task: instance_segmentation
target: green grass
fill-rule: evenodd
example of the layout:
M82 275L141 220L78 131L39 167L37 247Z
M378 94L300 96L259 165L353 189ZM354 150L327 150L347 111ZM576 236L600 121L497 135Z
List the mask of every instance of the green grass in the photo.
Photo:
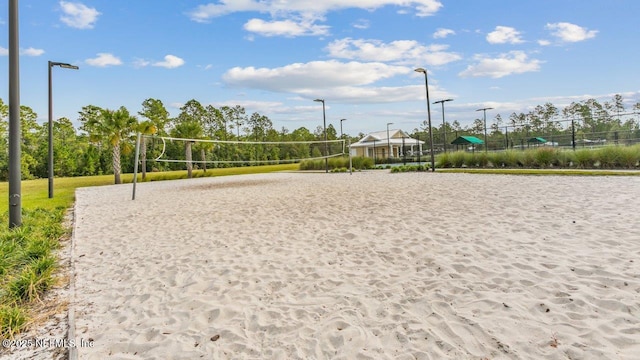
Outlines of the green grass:
M8 229L8 201L0 202L0 230L0 338L10 338L24 329L29 320L29 314L34 304L56 281L54 273L58 265L53 251L60 246L60 239L71 230L64 227L63 223L66 210L72 206L75 199L75 190L81 187L111 185L114 181L113 175L65 178L54 178L54 198L48 199L48 179L28 180L21 182L22 215L22 226L12 229ZM193 172L194 177L222 176L294 170L298 170L298 164L277 165L213 169L207 171L197 170ZM182 179L187 178L186 171L147 173L146 181ZM8 182L0 183L0 198L8 199ZM132 183L133 174L124 174L122 178L124 183ZM137 181L142 181L140 174Z
M473 153L462 151L438 155L436 165L440 168L521 168L525 169L544 168L598 169L640 169L640 145L632 146L607 146L595 149L580 148L575 151L544 147L539 147L523 150L510 150L494 152L477 152Z
M517 175L548 175L571 176L640 176L640 172L619 170L597 170L575 169L494 169L479 169L461 168L459 169L437 169L437 172L456 173L488 174Z

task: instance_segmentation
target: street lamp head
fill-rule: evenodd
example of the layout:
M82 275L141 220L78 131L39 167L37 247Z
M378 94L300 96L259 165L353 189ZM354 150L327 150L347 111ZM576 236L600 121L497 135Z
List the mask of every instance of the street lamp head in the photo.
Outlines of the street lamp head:
M58 66L62 68L78 70L79 68L80 67L71 64L58 62L51 62L50 60L49 64L51 67L56 66Z
M443 99L445 100L441 100L433 102L433 104L443 103L445 102L452 101L455 99Z
M67 64L61 64L60 67L62 68L78 70L79 68L78 66Z
M486 108L477 109L476 111L482 111L491 110L495 108L488 107Z
M414 71L422 73L425 73L426 75L426 70L423 68L418 68L414 70Z
M316 99L312 101L319 102L323 102L324 104L324 99Z

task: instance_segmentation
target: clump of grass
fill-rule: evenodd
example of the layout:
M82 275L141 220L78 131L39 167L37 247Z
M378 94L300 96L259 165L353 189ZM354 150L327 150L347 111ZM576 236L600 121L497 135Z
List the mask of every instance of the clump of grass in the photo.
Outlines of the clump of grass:
M453 167L459 168L463 166L465 163L465 152L463 151L456 151L450 155L451 159L451 164L452 162Z
M14 278L7 283L7 297L17 303L30 302L39 299L41 294L45 291L49 289L54 282L52 275L56 263L55 258L48 256L36 260L27 266Z
M534 155L536 165L542 168L546 168L553 164L555 158L557 157L557 153L555 149L542 147L535 150Z
M325 170L325 159L318 159L316 160L310 160L302 161L299 166L300 170ZM361 170L366 169L370 169L374 168L373 160L372 158L358 157L352 157L352 165L354 169ZM349 157L337 157L335 158L331 158L327 161L329 169L345 168L349 167Z
M627 147L623 148L620 154L619 161L619 166L623 168L631 169L637 167L640 161L640 145L635 145L637 146Z
M51 254L59 245L59 239L65 232L62 222L64 211L63 207L51 210L38 209L29 211L25 210L22 219L22 226L16 228L0 230L0 295L0 332L3 337L11 337L21 331L28 319L28 309L34 301L38 300L42 294L54 284L54 277L53 273L56 267L56 258ZM6 221L6 214L0 217L0 221Z
M445 153L438 156L436 164L436 167L443 168L449 168L453 166L452 154L451 156L450 153Z
M570 150L564 150L566 151L559 150L561 151L557 151L556 156L552 164L557 167L566 168L570 167L574 164L575 160L575 156L574 152Z
M391 173L408 172L419 172L428 171L429 167L425 165L400 165L402 166L398 166L391 168Z
M623 156L623 148L615 146L607 146L597 150L595 153L595 160L599 163L601 168L610 169L622 166L621 165L621 159Z
M27 316L23 308L15 304L6 305L2 304L4 305L0 305L0 338L4 339L8 338L12 339L14 335L18 333L20 329L24 327L27 321Z
M581 149L575 151L574 158L574 163L576 167L581 168L592 168L595 166L596 160L592 150L588 149Z

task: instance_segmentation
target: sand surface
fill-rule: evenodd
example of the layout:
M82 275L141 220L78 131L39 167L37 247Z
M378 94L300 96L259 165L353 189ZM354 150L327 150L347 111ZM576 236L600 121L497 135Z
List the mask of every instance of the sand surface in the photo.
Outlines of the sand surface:
M640 177L598 177L524 176L415 173L393 174L377 171L348 174L300 173L263 174L138 184L136 201L131 201L131 185L86 188L77 190L75 237L75 293L72 303L75 314L76 343L92 341L93 346L77 348L79 359L592 359L639 359L640 349Z

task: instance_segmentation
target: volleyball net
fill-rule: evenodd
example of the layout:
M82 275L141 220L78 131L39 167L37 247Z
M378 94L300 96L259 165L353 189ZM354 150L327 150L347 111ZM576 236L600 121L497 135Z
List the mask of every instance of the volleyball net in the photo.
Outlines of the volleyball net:
M348 145L344 139L330 140L276 141L247 141L181 138L176 137L143 135L139 133L136 141L134 176L134 192L133 199L135 199L135 189L141 150L145 153L146 162L166 163L169 170L194 169L202 169L222 167L234 167L298 163L305 161L321 160L348 155Z

